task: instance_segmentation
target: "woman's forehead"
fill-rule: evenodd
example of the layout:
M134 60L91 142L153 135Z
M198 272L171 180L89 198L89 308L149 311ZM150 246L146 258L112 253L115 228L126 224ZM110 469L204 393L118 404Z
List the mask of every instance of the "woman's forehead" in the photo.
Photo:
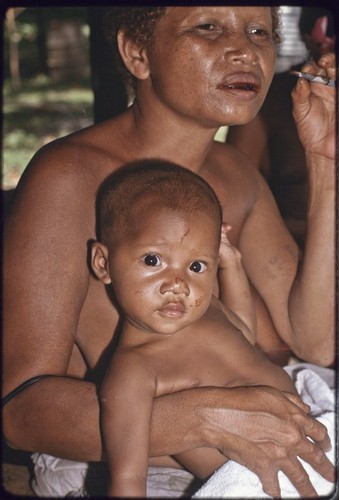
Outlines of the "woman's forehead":
M267 19L271 19L272 16L270 7L261 6L263 7L239 6L199 6L189 7L177 6L175 7L167 7L163 17L170 17L176 20L182 20L183 18L187 18L204 15L210 15L215 16L218 18L231 16L236 13L246 16L254 16L258 18L261 17Z

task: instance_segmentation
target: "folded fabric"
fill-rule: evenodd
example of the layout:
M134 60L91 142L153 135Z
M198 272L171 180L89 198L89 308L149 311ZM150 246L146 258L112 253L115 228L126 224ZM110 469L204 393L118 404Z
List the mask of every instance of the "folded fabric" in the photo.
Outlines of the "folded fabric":
M58 458L50 455L38 453L33 453L32 458L34 466L34 477L31 484L32 489L37 497L55 497L78 496L74 494L83 490L88 469L88 463L77 462Z
M149 467L148 471L147 486L147 498L177 498L184 497L188 498L192 495L196 481L191 473L181 469L157 467ZM198 489L196 485L195 490Z
M295 381L296 387L303 401L311 406L311 414L326 426L332 443L332 450L326 454L331 461L335 464L335 402L334 389L329 388L334 386L334 381L326 378L329 372L323 372L318 375L315 370L306 368L302 365L293 365L285 369ZM237 463L229 461L213 474L209 480L197 491L193 498L272 498L263 492L261 481L252 471ZM321 476L307 463L299 459L309 476L311 481L319 496L329 496L335 493L335 484L329 482ZM300 498L298 492L283 472L278 473L282 498ZM334 380L334 371L331 372Z

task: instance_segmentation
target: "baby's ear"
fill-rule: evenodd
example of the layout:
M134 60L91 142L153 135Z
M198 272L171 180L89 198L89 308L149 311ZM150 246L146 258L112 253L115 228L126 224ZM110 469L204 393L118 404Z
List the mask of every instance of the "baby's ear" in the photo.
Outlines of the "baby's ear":
M149 75L149 64L147 55L145 47L144 47L133 40L129 37L125 30L120 30L117 36L117 40L120 54L123 61L126 67L131 74L135 77L140 80L146 79Z
M108 255L109 255L108 248L103 244L97 241L92 243L91 254L91 262L92 268L94 272L101 282L105 284L111 284L111 279L109 274L109 270Z

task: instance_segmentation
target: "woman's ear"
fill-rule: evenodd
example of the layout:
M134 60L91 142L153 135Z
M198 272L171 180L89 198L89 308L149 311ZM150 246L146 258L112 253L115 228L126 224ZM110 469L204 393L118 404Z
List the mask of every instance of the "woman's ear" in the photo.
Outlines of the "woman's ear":
M131 74L135 77L140 80L146 79L149 75L149 64L145 48L136 42L131 39L127 34L125 30L119 30L117 37L118 46L121 57L126 67Z
M108 248L103 244L97 241L92 244L91 253L91 262L92 268L94 272L100 281L105 284L111 284L111 279L109 273L108 254L109 256Z

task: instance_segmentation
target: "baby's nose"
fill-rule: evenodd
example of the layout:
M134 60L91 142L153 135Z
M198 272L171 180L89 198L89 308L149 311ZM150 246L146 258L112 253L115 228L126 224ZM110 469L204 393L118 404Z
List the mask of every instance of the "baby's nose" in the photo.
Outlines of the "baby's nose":
M188 285L185 279L176 275L164 281L161 286L160 291L162 293L171 292L175 294L184 294L188 296L190 292Z

